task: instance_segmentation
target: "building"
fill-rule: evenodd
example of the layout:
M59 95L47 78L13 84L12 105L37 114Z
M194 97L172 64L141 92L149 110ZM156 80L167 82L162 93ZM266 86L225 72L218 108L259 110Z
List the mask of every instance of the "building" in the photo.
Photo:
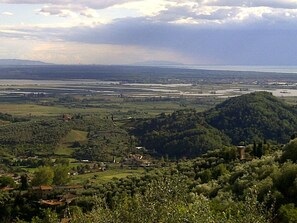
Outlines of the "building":
M240 160L245 160L245 153L246 147L244 146L237 146L239 157Z

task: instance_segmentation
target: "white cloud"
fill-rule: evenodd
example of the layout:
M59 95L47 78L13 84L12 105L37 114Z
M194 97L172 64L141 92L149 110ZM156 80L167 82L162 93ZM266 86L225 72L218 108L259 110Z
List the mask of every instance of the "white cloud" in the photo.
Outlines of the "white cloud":
M169 7L176 5L177 4L167 0L143 0L139 1L132 1L119 5L114 6L114 7L135 10L139 12L144 16L152 16L156 15L161 11L166 9Z
M160 10L154 17L150 18L157 21L184 24L193 24L209 26L216 25L221 25L222 28L238 26L248 26L252 27L258 24L264 25L279 25L283 22L283 26L287 27L291 24L296 24L297 6L297 1L282 1L281 4L277 4L277 1L270 1L260 0L254 1L232 0L207 0L187 1L170 0L176 4L172 5L167 5L166 9ZM292 7L296 4L296 8Z
M5 16L12 16L15 15L11 12L2 12L1 14Z

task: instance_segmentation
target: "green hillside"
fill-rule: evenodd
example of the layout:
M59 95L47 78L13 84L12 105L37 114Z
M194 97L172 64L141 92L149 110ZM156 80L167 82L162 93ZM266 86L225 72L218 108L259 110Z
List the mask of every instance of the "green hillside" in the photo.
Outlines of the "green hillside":
M297 120L295 108L285 103L278 98L274 97L271 93L265 92L256 92L229 99L210 110L205 113L205 116L207 123L220 130L231 138L233 144L237 144L243 141L250 143L255 140L257 141L265 139L273 140L282 143L287 142L297 129Z
M142 145L146 147L151 151L155 151L160 155L168 155L172 157L194 157L203 153L210 149L215 149L229 144L231 138L232 144L236 145L241 142L252 143L254 141L259 142L265 139L282 143L287 142L297 129L297 113L295 108L285 103L280 99L267 92L256 92L229 99L206 112L202 113L198 113L193 110L185 110L177 111L169 115L162 114L158 117L142 122L131 132L139 138Z
M156 151L160 155L167 155L171 157L194 157L206 152L207 150L212 149L220 148L224 145L229 144L229 139L219 131L207 124L200 116L200 115L193 110L181 110L175 112L170 115L161 114L159 117L143 122L134 129L133 134L139 137L141 144L151 151Z
M52 119L45 121L32 121L13 123L6 125L0 127L0 144L2 148L6 148L15 149L19 152L23 152L24 149L32 152L35 150L43 151L44 153L48 149L52 150L57 144L70 130L69 125L61 120L56 120Z

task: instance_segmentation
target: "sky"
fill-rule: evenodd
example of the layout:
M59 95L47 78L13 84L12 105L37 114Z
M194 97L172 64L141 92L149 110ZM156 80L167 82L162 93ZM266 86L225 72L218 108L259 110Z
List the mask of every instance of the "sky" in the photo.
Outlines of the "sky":
M280 66L297 65L297 0L75 0L0 0L0 59L19 59L36 60L60 64L131 64L146 61L169 61L187 64L204 65L239 65Z

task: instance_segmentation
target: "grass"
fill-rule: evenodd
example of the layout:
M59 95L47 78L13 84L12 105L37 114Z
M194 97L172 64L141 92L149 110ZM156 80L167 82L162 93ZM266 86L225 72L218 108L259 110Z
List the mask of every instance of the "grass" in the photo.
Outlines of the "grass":
M75 102L73 108L72 106L56 105L47 106L35 104L34 102L10 102L4 102L0 103L0 112L20 116L59 116L63 114L100 114L104 116L114 114L117 119L132 117L149 117L157 115L163 112L168 113L172 112L176 110L185 108L186 107L181 107L180 103L175 101L170 101L158 102L150 101L144 102L146 101L125 102L122 100L115 101L110 98L110 101L102 102L92 102L87 105L95 107L89 107L87 106L83 108L79 107L75 107L77 105L81 106L82 104L79 102ZM199 105L191 104L187 107L195 108L199 108Z
M83 142L87 141L87 136L88 132L84 131L75 130L71 130L62 140L63 145L64 144L68 143L72 143L76 141L83 143Z
M88 133L84 131L75 130L71 130L61 141L59 145L57 147L54 154L59 155L69 156L74 152L74 148L71 148L72 144L76 141L80 142L82 144L86 142L87 140L87 135Z
M24 116L58 116L62 114L69 113L73 114L74 113L88 114L91 113L100 113L100 110L96 108L90 108L86 109L82 108L69 108L62 106L44 106L40 105L23 103L20 104L2 103L0 105L0 112L4 113L8 113L13 115ZM106 112L106 109L101 112Z
M55 151L55 155L64 156L71 156L71 155L74 151L75 149L73 148L65 147L62 145L58 145Z
M77 175L72 177L71 184L80 184L84 182L87 182L97 184L101 184L109 182L113 180L113 178L125 178L125 177L133 175L134 176L140 176L144 173L144 169L140 168L141 169L113 169L102 172L89 173L85 174Z

